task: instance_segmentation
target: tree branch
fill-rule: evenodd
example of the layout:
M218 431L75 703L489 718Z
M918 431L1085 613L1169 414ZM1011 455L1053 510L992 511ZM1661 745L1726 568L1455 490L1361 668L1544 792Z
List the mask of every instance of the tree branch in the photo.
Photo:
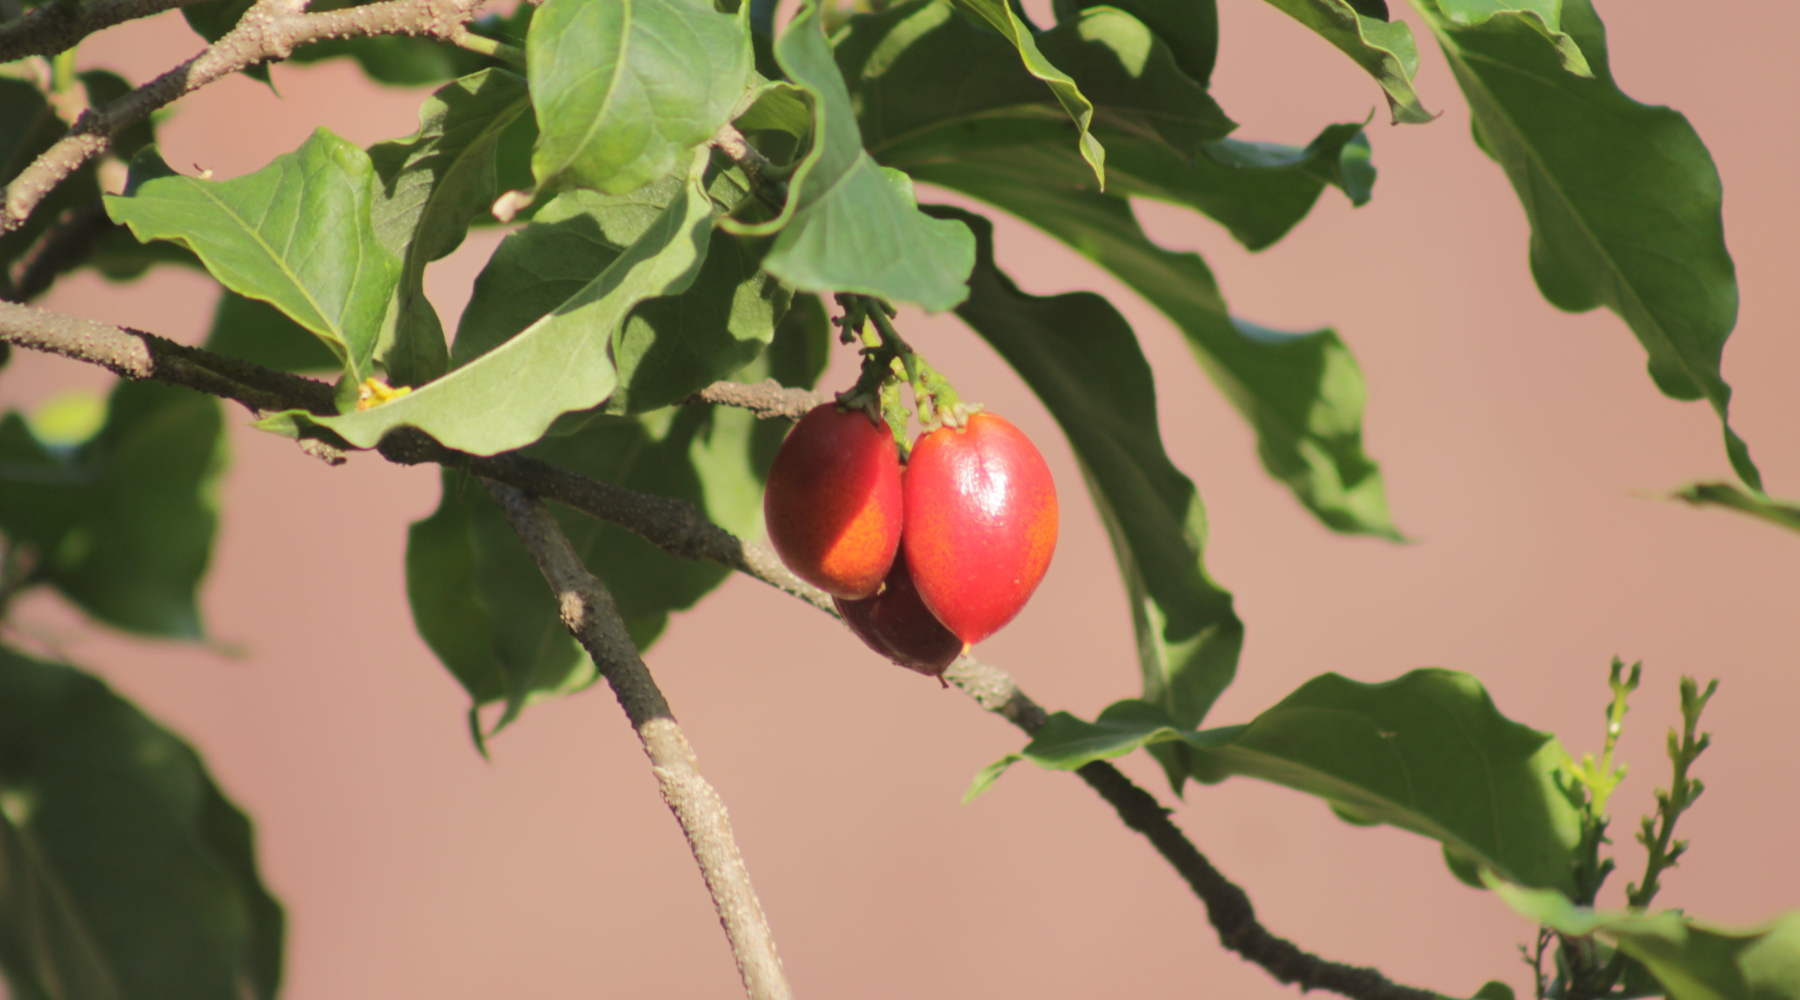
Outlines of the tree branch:
M398 34L435 37L450 42L486 0L396 0L315 13L302 13L296 0L257 0L232 30L195 57L112 102L84 112L69 131L8 184L0 217L0 235L20 228L50 191L85 163L109 149L116 133L186 94L251 65L285 59L299 46L322 39Z
M71 48L89 35L115 25L204 1L200 0L117 0L94 4L82 4L74 0L55 0L26 13L18 19L0 26L0 64L32 56L51 56Z
M723 802L700 773L694 753L632 641L609 593L583 564L554 517L541 501L510 485L489 480L487 486L538 565L559 600L562 620L607 680L641 740L666 803L680 825L711 894L750 1000L790 1000L791 996L770 931L735 840Z
M772 378L759 383L748 384L725 381L716 382L678 402L682 404L711 403L747 409L760 419L778 418L797 421L812 409L826 401L823 397L803 389L784 387Z
M692 504L600 482L516 452L480 457L449 449L417 429L403 428L386 435L377 450L397 464L440 463L557 502L633 532L675 556L718 563L781 589L835 615L830 598L794 577L767 548L742 541L710 521ZM1223 876L1172 821L1158 801L1107 762L1093 762L1076 772L1115 808L1125 825L1145 836L1199 896L1224 946L1267 970L1277 981L1333 991L1356 1000L1436 1000L1437 994L1392 983L1377 971L1324 960L1269 932L1257 920L1246 892ZM265 369L137 331L59 316L29 307L0 303L0 341L98 364L128 378L152 378L239 401L256 410L297 408L319 413L335 413L330 385ZM1043 726L1048 714L1003 671L964 655L943 676L986 708L1030 735ZM720 403L742 392L713 386Z

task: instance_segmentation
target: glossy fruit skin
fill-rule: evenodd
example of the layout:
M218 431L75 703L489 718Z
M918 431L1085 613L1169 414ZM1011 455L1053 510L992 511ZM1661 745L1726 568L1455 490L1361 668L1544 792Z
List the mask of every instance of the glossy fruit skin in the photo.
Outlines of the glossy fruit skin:
M1059 508L1050 472L1040 453L1014 425L992 414L976 413L961 430L944 427L921 436L915 444L904 475L905 557L923 602L943 624L966 643L973 644L993 634L1021 610L1046 573L1055 547Z
M788 567L798 576L836 598L859 599L875 595L896 558L902 525L901 469L893 434L860 411L842 411L834 404L824 404L804 415L780 446L769 472L764 499L765 520L772 544Z
M835 599L834 603L846 624L869 647L897 664L930 676L939 677L965 649L964 642L937 620L920 598L904 558L896 558L881 591L875 596L860 600Z

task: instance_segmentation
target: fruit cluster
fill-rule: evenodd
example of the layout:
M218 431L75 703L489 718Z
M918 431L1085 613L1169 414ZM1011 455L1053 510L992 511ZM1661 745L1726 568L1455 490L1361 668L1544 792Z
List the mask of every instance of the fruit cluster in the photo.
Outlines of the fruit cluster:
M996 632L1021 610L1047 571L1057 535L1057 498L1047 464L1021 431L996 415L975 412L962 427L941 426L920 435L903 465L892 433L865 413L826 403L807 413L783 442L770 471L765 496L765 516L772 544L794 574L832 595L844 622L871 648L906 667L937 677L969 646Z

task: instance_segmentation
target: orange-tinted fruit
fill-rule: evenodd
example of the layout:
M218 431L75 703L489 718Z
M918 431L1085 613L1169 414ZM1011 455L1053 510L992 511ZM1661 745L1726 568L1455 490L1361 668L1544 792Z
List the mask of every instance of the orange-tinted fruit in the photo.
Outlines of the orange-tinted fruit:
M964 649L964 642L936 619L920 598L904 558L896 558L881 591L874 596L860 600L835 599L835 605L846 624L869 647L897 664L930 676L940 676Z
M994 633L1020 612L1046 573L1056 544L1059 511L1052 477L1041 455L1019 429L993 414L976 413L962 430L944 427L921 436L914 445L904 476L905 558L921 598L935 617L964 642L974 644Z
M831 403L813 409L796 424L775 455L765 490L765 521L775 550L796 575L837 598L860 599L876 594L896 558L902 523L901 471L893 435L860 411L843 411Z

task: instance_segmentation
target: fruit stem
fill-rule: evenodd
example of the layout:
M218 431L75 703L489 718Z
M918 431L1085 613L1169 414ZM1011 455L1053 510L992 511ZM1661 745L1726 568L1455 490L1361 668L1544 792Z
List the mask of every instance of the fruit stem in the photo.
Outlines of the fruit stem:
M970 409L962 404L948 381L905 341L891 320L897 310L876 296L841 294L835 297L844 310L843 316L832 321L841 327L840 340L847 344L860 340L864 366L853 389L838 396L840 406L867 409L873 418L878 407L904 448L906 413L896 393L888 395L903 380L911 386L920 421L928 432L944 425L964 427Z

